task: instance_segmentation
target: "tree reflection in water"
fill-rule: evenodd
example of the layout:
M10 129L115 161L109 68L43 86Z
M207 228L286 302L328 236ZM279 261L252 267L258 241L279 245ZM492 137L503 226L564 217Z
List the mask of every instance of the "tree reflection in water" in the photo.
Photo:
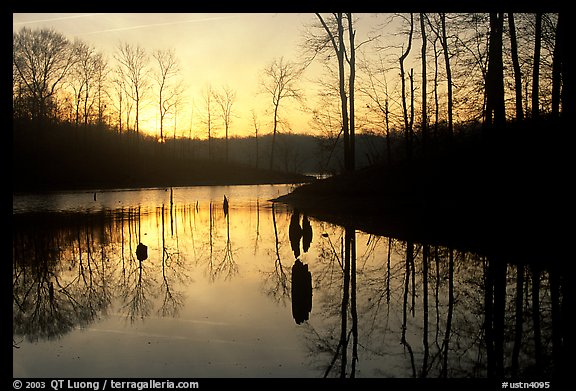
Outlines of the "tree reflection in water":
M273 252L274 266L272 272L265 272L264 281L265 289L268 295L274 299L274 301L284 303L289 298L290 290L288 283L288 278L281 259L281 250L282 242L279 237L278 227L276 219L276 205L272 203L271 212L272 222L274 234L274 248Z
M297 332L302 334L309 353L309 365L324 377L396 377L447 378L474 377L547 378L567 373L569 336L567 316L570 300L570 275L561 263L551 259L547 263L486 256L438 245L365 234L351 225L344 227L316 220L296 211L284 210L272 204L271 209L258 204L254 243L251 238L247 258L253 258L266 268L260 275L265 293L277 303L286 305L290 301ZM184 289L191 278L190 268L198 267L212 284L217 279L229 280L238 274L234 238L246 238L246 225L237 231L232 223L242 216L232 204L226 213L218 202L201 208L198 202L184 205L172 203L162 204L154 209L128 208L91 213L22 214L14 217L13 250L13 345L16 350L23 342L55 339L78 327L85 327L109 313L118 311L132 322L150 316L177 316L185 303ZM135 257L138 243L148 245L148 258L141 262ZM185 235L186 251L180 250Z
M557 374L567 353L566 331L564 327L567 279L558 271L561 264L553 262L548 269L537 263L507 263L506 259L478 255L440 246L387 239L375 241L370 237L362 255L357 260L355 231L351 228L332 226L332 232L325 232L318 248L319 259L313 272L317 277L316 282L319 308L314 322L307 324L307 338L313 365L323 372L325 377L350 377L361 376L443 378L472 377L535 377L547 379Z
M136 208L88 213L25 214L14 219L13 250L13 315L14 335L20 335L31 341L57 338L77 327L85 327L102 316L106 316L114 298L120 298L121 311L132 321L150 315L153 301L162 291L165 297L158 312L163 316L174 315L183 304L182 293L172 289L173 282L186 279L185 266L177 249L172 249L163 242L162 262L152 258L142 261L136 259L136 244L141 242L140 221L142 215L148 216L148 211L143 212ZM166 211L160 211L163 237ZM159 285L156 276L160 265L162 279Z

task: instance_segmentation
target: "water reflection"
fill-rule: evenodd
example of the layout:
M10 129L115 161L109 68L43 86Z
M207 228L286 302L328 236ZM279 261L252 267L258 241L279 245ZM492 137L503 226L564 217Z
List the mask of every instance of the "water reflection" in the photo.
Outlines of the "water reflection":
M386 239L387 245L375 255L374 250L381 245L384 238L369 238L375 245L366 247L361 258L357 260L355 230L345 226L339 249L329 240L320 254L325 276L332 276L336 260L341 278L322 285L336 291L322 295L332 298L322 302L318 314L324 314L328 323L341 327L310 328L308 345L316 359L315 365L320 369L324 368L324 377L354 377L358 374L359 346L365 359L384 358L389 365L374 369L381 377L449 378L468 377L549 379L562 376L568 351L565 325L568 277L562 278L560 262L544 269L542 264L525 263L509 264L505 260L461 252L450 248ZM391 253L396 253L402 261L391 267ZM375 256L385 262L371 263L367 260ZM323 234L328 239L333 235Z
M229 327L241 327L236 318L226 316L226 294L218 290L235 285L247 298L240 312L271 318L287 314L291 324L284 322L282 332L296 335L302 345L297 361L305 363L317 377L412 377L421 378L502 377L547 379L567 372L569 335L567 328L570 277L560 262L517 262L465 252L442 246L365 234L351 225L343 227L312 219L301 212L263 203L237 207L233 200L183 203L174 202L171 191L170 201L154 207L135 207L84 213L34 213L13 215L13 354L28 349L28 342L51 341L117 314L135 324L153 317L176 318L201 300L211 300ZM255 294L263 294L275 309L252 308ZM253 334L265 339L262 329L254 328ZM261 291L247 292L255 283ZM220 339L222 330L211 330ZM278 354L272 342L269 352Z
M309 249L312 238L312 227L306 215L302 216L302 225L300 225L300 213L297 209L292 212L290 220L289 231L289 239L295 260L291 270L291 292L292 314L296 323L300 324L309 319L309 315L312 309L312 277L307 265L302 262L300 258L300 243L302 242L303 251L306 253Z

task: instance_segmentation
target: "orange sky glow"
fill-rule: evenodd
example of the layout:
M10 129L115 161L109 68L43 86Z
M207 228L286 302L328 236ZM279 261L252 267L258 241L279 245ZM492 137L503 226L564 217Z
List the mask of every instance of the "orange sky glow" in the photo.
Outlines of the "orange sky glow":
M189 13L103 13L85 14L13 13L13 32L25 27L33 29L46 27L54 29L71 40L77 38L104 53L111 64L120 42L141 46L150 54L157 49L173 49L178 59L185 92L183 102L177 112L175 125L173 120L166 121L164 125L169 137L173 136L176 128L176 136L206 138L204 91L209 86L216 91L226 86L236 92L230 131L230 136L248 136L254 134L253 111L257 117L260 134L270 133L272 129L272 108L271 97L262 91L260 79L264 68L275 59L282 57L286 60L297 61L301 58L304 32L307 27L319 21L313 13L219 13L211 14ZM315 83L320 77L323 66L315 62L307 70L299 86L304 93L308 110L304 109L300 104L286 100L281 109L281 115L288 124L281 130L297 133L310 133L311 108L318 88ZM141 112L141 130L151 134L157 133L159 117L154 93L152 89ZM359 42L367 37L376 24L383 22L385 16L372 14L358 14L356 26ZM213 136L224 137L224 127L217 122L213 127Z

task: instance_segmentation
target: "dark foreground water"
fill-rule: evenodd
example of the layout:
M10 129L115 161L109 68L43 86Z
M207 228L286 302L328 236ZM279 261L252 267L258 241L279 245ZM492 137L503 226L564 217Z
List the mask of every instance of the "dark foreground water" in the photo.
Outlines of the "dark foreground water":
M456 249L395 240L316 220L267 200L291 191L288 185L261 186L199 187L97 192L74 192L13 198L13 377L139 377L150 378L241 377L264 378L276 377L477 378L554 379L562 369L566 351L567 325L565 292L570 282L556 260L535 265L490 258Z

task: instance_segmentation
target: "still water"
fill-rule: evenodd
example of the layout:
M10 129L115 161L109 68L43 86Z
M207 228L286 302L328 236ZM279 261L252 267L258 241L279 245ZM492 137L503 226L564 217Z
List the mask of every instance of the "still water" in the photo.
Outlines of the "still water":
M455 249L382 237L321 221L267 200L289 192L290 185L257 185L77 192L13 196L13 377L261 377L376 377L381 378L554 377L564 354L565 281L559 269L526 264L510 263Z

